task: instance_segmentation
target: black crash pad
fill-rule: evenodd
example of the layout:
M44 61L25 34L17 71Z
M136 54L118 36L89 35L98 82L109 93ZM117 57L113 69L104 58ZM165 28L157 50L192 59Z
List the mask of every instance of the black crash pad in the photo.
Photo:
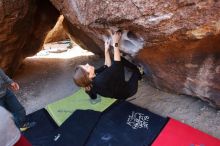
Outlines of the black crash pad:
M86 145L89 146L145 146L150 145L153 141L158 135L166 123L168 119L155 114L147 110L132 104L128 102L122 102L107 112L100 118L99 122L95 128L90 136Z
M27 139L31 141L32 140L36 138L36 137L40 137L40 136L49 134L53 131L58 128L58 127L51 117L50 116L45 109L41 109L31 114L27 115L26 120L32 122L36 122L36 124L35 126L31 128L26 131L22 132L22 133Z

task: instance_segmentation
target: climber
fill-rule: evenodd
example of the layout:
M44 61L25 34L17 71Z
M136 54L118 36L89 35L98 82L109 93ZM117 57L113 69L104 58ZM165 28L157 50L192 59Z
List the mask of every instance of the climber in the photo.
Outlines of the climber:
M137 92L138 86L138 80L142 80L142 75L139 70L137 66L131 63L124 58L120 56L120 43L121 35L122 35L121 31L117 31L111 34L112 39L113 43L114 53L114 60L112 64L110 54L109 52L110 48L110 40L105 40L105 61L104 66L100 67L100 68L95 70L94 66L88 64L82 65L78 65L74 70L73 76L73 80L75 84L81 87L85 88L85 92L89 95L91 99L95 100L97 99L97 95L101 95L101 96L119 99L125 99L132 96ZM125 82L125 74L124 67L130 68L133 72L129 80Z

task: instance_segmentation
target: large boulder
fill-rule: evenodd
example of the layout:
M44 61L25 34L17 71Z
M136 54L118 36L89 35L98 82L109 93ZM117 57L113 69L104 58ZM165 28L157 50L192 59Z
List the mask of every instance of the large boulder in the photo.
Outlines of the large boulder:
M52 30L50 30L45 39L44 43L56 42L61 41L68 39L69 39L69 38L66 33L63 27L63 23L64 17L61 15L56 23L56 24Z
M0 62L0 66L9 74L13 74L17 69L22 62L25 57L34 55L41 49L45 38L47 33L51 30L56 23L57 19L60 15L56 8L51 4L49 0L20 0L16 1L10 0L1 0L0 3Z
M218 77L220 73L220 1L216 0L202 1L204 0L169 0L165 1L153 0L149 1L143 0L107 0L103 1L97 0L22 0L17 1L3 0L0 3L0 66L9 73L14 73L17 69L25 57L34 55L41 49L47 34L55 25L60 14L64 16L63 26L68 36L78 44L84 48L92 51L97 54L103 54L102 50L104 47L103 39L109 38L109 29L116 30L119 28L123 30L122 46L121 50L143 65L147 76L155 87L165 90L188 95L197 96L215 106L220 108L220 80Z
M122 51L129 54L144 65L146 73L149 78L156 87L161 89L175 92L181 94L185 94L199 97L210 102L213 106L220 107L220 21L220 1L216 0L202 1L204 0L169 0L165 1L153 0L148 1L144 0L107 0L103 1L97 0L50 0L65 18L65 27L71 37L77 41L77 42L86 49L88 49L100 54L99 48L103 48L103 36L108 37L109 35L107 30L120 28L127 31L123 33Z

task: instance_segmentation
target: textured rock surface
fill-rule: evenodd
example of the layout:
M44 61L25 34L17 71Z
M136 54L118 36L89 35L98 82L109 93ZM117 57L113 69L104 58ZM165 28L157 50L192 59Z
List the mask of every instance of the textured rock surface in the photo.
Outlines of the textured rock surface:
M50 30L50 31L47 35L44 42L45 43L55 42L65 40L69 38L66 33L63 27L63 23L62 25L64 18L63 16L60 16L56 24L52 30Z
M103 54L101 50L97 44L95 43L93 39L95 38L94 36L92 37L88 36L88 35L84 30L79 27L81 26L72 25L68 20L64 19L63 24L65 31L66 29L67 34L69 37L70 38L76 43L83 48L91 51L97 54L101 55Z
M41 1L29 0L21 0L17 1L11 0L1 0L0 3L0 62L0 66L9 73L11 74L15 72L25 57L33 55L39 51L44 41L46 35L50 29L52 29L56 22L58 17L59 17L59 13L53 6L50 2L45 0Z
M161 89L178 93L196 96L208 101L213 105L220 108L220 81L219 77L220 73L220 1L218 0L210 0L206 1L200 0L167 0L166 2L158 0L107 0L103 1L97 0L50 0L52 4L47 0L22 0L18 1L8 0L1 0L0 5L0 66L9 73L16 71L24 58L35 54L40 50L47 34L49 30L53 28L60 14L64 15L65 18L63 23L64 29L68 32L68 36L81 46L86 49L90 50L97 54L103 54L102 49L104 46L103 39L109 37L108 29L115 29L120 28L124 30L122 44L122 51L131 55L134 59L139 61L144 65L146 74L155 86Z
M78 31L69 31L70 35L81 43L79 44L87 49L92 46L92 51L97 51L96 46L103 48L103 35L108 36L107 29L116 27L129 31L129 35L130 41L125 39L123 50L127 53L133 55L136 53L136 58L144 65L148 76L156 87L165 90L173 91L182 94L197 96L205 100L216 106L220 107L220 81L219 77L220 73L220 19L220 0L214 0L205 1L201 0L167 0L166 2L158 0L107 0L103 1L97 0L50 0L54 5L64 16L70 28ZM144 42L142 49L136 46L134 42ZM136 47L137 51L132 50L132 46ZM89 41L83 40L84 36ZM83 35L77 36L83 31ZM126 45L129 49L125 50Z

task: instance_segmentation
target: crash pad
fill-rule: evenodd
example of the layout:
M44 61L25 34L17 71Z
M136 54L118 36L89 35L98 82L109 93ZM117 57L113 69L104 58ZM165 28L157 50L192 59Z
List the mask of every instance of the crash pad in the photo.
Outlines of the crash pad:
M168 119L155 114L146 109L137 106L128 102L123 102L115 106L103 114L98 123L91 134L86 145L89 146L111 146L109 145L116 146L146 146L150 145L153 141L159 134L161 130L164 126L166 123Z
M207 134L192 127L186 124L180 122L174 119L170 118L169 122L166 125L154 142L152 145L153 146L220 146L220 140Z
M45 139L39 139L43 136L46 136L51 134L51 132L52 132L58 128L57 124L56 124L45 109L41 109L39 110L34 112L28 115L27 114L26 120L32 122L36 122L36 125L33 127L21 133L32 143L30 144L40 143L44 143Z
M91 98L85 92L83 89L81 89L77 91L77 92L70 96L55 102L50 104L46 106L46 109L52 118L57 124L59 127L74 111L79 110L88 110L88 109L101 112L103 111L115 102L117 100L111 98L101 97L101 102L95 104L91 104L89 99Z

